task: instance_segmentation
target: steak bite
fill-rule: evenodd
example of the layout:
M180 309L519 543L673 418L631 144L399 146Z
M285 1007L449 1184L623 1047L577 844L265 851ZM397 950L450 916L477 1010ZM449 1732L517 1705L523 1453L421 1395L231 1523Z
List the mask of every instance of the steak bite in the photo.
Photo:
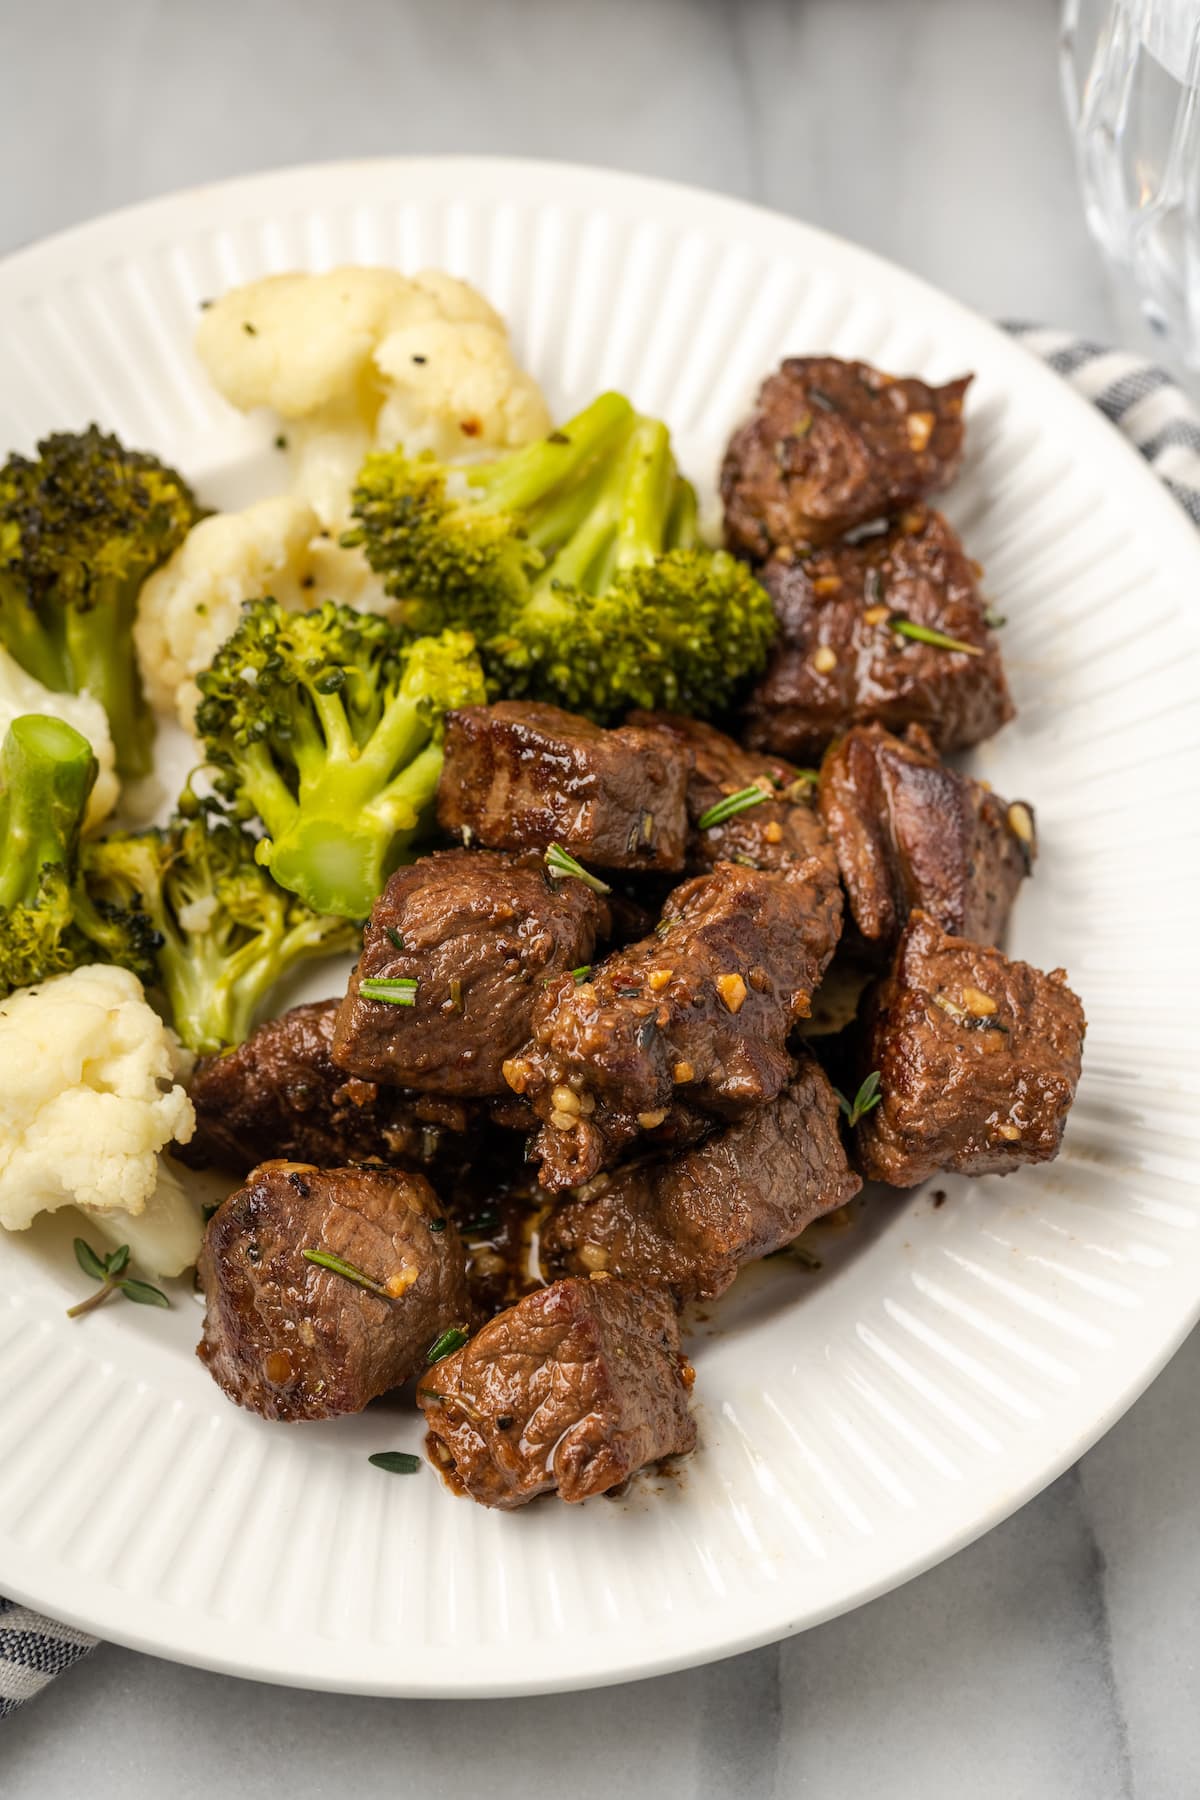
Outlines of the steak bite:
M761 573L774 602L780 628L765 675L752 693L745 712L745 736L751 746L800 761L812 760L838 732L875 720L896 732L913 723L923 726L941 752L968 747L997 732L1014 714L996 638L989 628L974 569L952 529L940 514L918 506L878 533L799 557L781 553ZM905 635L911 630L936 632L969 648L957 649Z
M430 1369L416 1392L428 1425L427 1451L451 1489L492 1507L514 1508L552 1490L567 1502L581 1501L617 1486L645 1464L694 1449L697 1428L687 1408L693 1373L681 1351L675 1311L667 1294L642 1284L601 1277L593 1281L566 1279L530 1294L486 1324L465 1346Z
M608 731L551 704L504 701L490 706L472 706L446 715L445 758L438 795L438 821L465 842L506 850L544 849L555 841L580 860L608 869L681 871L687 824L684 797L688 771L686 754L671 741L631 726Z
M695 1141L712 1119L731 1120L777 1096L791 1073L785 1042L794 1023L809 1012L813 992L832 954L840 921L840 892L806 862L779 874L724 862L672 892L655 935L613 952L579 981L568 975L546 984L534 1007L531 1041L503 1069L510 1086L528 1100L543 1123L532 1149L543 1185L553 1190L576 1185L618 1161L640 1137L658 1145Z
M877 991L869 1010L862 1070L879 1070L882 1100L856 1127L857 1163L865 1176L908 1188L944 1169L975 1175L1009 1172L1020 1164L1050 1161L1057 1155L1080 1072L1085 1023L1083 1010L1060 969L1047 974L992 949L945 933L926 914L916 912L901 937L892 969Z
M799 772L780 758L745 749L726 734L699 720L673 713L633 713L629 721L677 743L692 759L687 786L687 809L691 829L686 862L689 874L706 873L717 861L735 861L764 869L787 870L809 861L814 872L818 864L825 869L831 889L838 886L836 860L815 807L813 771ZM767 797L733 811L729 805L753 786Z
M419 1175L384 1169L321 1170L306 1164L278 1161L259 1166L210 1220L198 1263L207 1307L198 1355L230 1399L272 1420L318 1419L354 1412L425 1367L427 1349L445 1327L471 1321L463 1245L426 1180ZM352 1273L339 1273L308 1260L305 1250L337 1258Z
M501 1067L529 1037L533 1007L547 980L590 962L597 938L608 928L605 903L581 880L552 881L540 856L457 850L430 855L393 873L365 928L362 952L337 1018L332 1055L339 1068L359 1077L455 1097L483 1097L506 1093Z
M828 542L857 525L895 511L948 486L957 474L963 445L963 400L970 376L933 388L915 377L896 378L861 363L821 356L789 358L761 385L754 414L734 433L726 452L720 480L728 545L755 563L780 550Z
M216 1166L243 1174L259 1163L277 1158L333 1168L373 1160L419 1167L440 1161L451 1138L466 1133L476 1116L470 1105L384 1087L346 1075L331 1058L335 1023L341 1002L335 999L297 1006L260 1026L236 1049L200 1060L188 1085L196 1114L196 1135L175 1153L192 1167Z
M1002 935L1019 883L1031 871L1036 849L1032 809L1024 802L1007 803L981 784L941 764L922 729L912 726L903 742L876 725L853 729L828 749L821 769L819 807L836 851L854 922L867 943L890 951L912 909L920 908L947 932L991 945Z
M838 1100L818 1065L806 1055L778 1097L680 1156L642 1161L596 1177L583 1191L557 1205L543 1229L540 1242L543 1267L551 1275L602 1270L667 1288L677 1303L716 1298L730 1286L741 1266L790 1244L812 1220L850 1201L862 1185L849 1168L840 1135Z

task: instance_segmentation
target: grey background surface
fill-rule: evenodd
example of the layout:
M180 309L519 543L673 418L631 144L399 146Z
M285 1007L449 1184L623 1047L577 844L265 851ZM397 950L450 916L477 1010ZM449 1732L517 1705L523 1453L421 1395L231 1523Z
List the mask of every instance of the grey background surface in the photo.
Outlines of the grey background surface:
M1054 0L728 0L236 0L0 3L0 251L140 197L261 167L356 154L467 151L559 156L683 179L767 203L862 241L993 315L1041 319L1111 338L1114 318L1080 215L1056 85ZM242 1684L106 1646L0 1729L0 1792L6 1800L125 1797L394 1795L607 1796L884 1796L891 1800L1195 1800L1200 1790L1200 1550L1194 1524L1200 1477L1200 1337L1195 1337L1132 1413L1079 1466L988 1538L894 1595L789 1643L695 1672L591 1694L482 1704L363 1700Z

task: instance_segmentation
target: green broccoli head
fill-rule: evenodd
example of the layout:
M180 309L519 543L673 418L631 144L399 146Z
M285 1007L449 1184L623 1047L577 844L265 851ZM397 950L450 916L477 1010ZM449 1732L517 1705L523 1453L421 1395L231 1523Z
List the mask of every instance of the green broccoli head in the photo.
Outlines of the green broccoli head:
M117 907L96 907L77 878L80 830L96 772L96 761L87 740L63 721L40 715L25 715L13 721L0 747L0 986L5 992L94 961L116 961L143 975L154 947L153 929L142 915Z
M360 473L353 500L357 526L344 535L343 543L361 544L388 591L401 603L400 621L410 631L427 632L449 627L470 630L483 642L528 597L531 581L546 564L546 551L573 529L591 476L628 429L634 413L621 395L603 394L575 419L540 441L487 462L448 467L427 454L412 459L400 449L369 455Z
M282 890L258 860L256 840L211 802L198 802L188 793L181 811L166 829L110 836L84 845L83 870L89 893L98 906L145 915L156 932L154 981L166 998L174 1026L185 1045L199 1053L213 1053L244 1040L272 989L297 964L312 957L357 950L359 933L344 919L317 915L294 894Z
M106 707L121 774L143 776L151 767L153 721L142 691L132 638L140 585L173 552L199 515L194 497L181 477L150 454L125 449L116 438L93 426L80 433L57 433L39 442L36 460L13 454L0 472L0 639L23 667L52 691L89 691Z
M450 630L409 643L400 631L377 617L329 602L313 613L293 615L268 598L247 604L238 628L198 680L202 699L195 718L219 793L241 819L259 818L265 831L257 854L280 884L302 897L314 911L356 919L366 916L391 871L407 857L432 816L442 761L442 723L445 711L485 699L483 676L469 634Z
M368 458L354 496L357 527L351 534L401 605L402 624L426 630L454 623L474 630L492 689L556 702L605 722L634 706L673 708L711 715L727 708L744 679L762 667L776 626L769 597L746 569L723 551L712 552L699 542L695 492L677 471L665 425L636 415L622 396L607 394L543 442L487 463L452 470L393 451Z

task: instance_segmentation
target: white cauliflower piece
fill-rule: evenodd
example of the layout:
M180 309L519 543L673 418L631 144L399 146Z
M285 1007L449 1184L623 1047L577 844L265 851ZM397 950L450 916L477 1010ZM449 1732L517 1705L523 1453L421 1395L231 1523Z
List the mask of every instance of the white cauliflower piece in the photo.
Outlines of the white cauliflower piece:
M353 479L368 449L404 442L412 448L435 447L443 454L514 447L549 431L550 417L537 385L516 364L502 319L474 288L440 271L426 271L410 278L389 269L346 267L323 274L296 273L272 276L231 291L206 309L197 332L197 352L220 393L242 411L265 406L286 422L293 488L311 502L326 527L345 524Z
M257 503L241 511L214 515L196 524L165 565L148 578L140 591L134 637L145 690L155 710L176 713L184 727L190 730L199 696L194 680L236 628L243 601L271 594L285 607L303 611L325 597L316 587L310 549L320 526L314 512L301 498L282 496Z
M450 460L477 446L503 448L528 443L551 429L546 406L537 384L514 363L506 342L492 328L475 322L459 323L442 318L403 328L388 335L376 349L375 364L387 382L387 393L376 421L375 438L381 448L402 443L409 452L431 451L441 460Z
M112 1249L128 1244L135 1270L162 1277L178 1275L196 1263L203 1233L203 1214L181 1178L179 1167L166 1154L159 1159L157 1185L143 1212L132 1216L124 1212L89 1212L82 1215L90 1229Z
M119 794L119 782L116 774L114 747L106 713L101 703L86 691L78 694L54 692L46 688L19 665L6 650L0 647L0 741L16 717L31 714L49 715L68 724L88 740L97 759L98 772L88 803L84 824L86 830L94 829L114 810Z
M199 1208L180 1206L177 1194L165 1193L161 1218L154 1209L161 1176L161 1154L170 1141L187 1142L195 1130L194 1108L178 1078L186 1066L175 1040L145 1000L138 978L122 968L90 965L9 995L0 1005L0 1225L9 1230L25 1230L38 1213L70 1205L82 1209L111 1238L132 1244L133 1223L149 1213L147 1236L154 1260L141 1253L141 1264L159 1277L178 1273L196 1259L203 1230Z

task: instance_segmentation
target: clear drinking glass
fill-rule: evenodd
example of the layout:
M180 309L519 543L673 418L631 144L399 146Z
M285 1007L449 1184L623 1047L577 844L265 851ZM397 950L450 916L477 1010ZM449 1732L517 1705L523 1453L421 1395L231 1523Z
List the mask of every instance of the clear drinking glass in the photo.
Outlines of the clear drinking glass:
M1113 272L1116 296L1126 330L1164 360L1194 375L1200 372L1200 0L1065 0L1061 38L1061 67L1088 223Z

